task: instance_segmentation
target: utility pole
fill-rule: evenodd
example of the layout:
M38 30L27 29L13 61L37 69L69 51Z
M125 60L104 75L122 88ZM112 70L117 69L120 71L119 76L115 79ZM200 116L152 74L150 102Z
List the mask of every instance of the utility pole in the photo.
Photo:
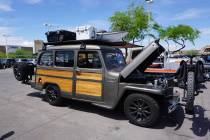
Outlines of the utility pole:
M150 27L151 18L152 14L151 16L152 9L151 11L151 6L154 1L155 0L145 0L148 5L148 13L149 11L148 19L149 25ZM148 40L149 42L150 44L150 36Z
M10 37L10 35L5 34L1 35L5 38L5 42L6 52L6 56L8 60L8 47L7 40L8 42L8 37Z

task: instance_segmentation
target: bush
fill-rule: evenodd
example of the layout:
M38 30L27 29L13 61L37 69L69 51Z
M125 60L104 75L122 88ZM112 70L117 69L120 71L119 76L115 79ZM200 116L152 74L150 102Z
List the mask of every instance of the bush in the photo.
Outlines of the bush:
M6 54L2 52L0 52L0 58L6 58Z

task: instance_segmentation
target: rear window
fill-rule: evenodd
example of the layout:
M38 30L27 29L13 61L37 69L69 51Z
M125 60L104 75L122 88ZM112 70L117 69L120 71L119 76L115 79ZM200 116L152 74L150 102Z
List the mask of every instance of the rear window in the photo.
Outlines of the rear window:
M42 53L42 54L39 61L39 65L42 66L52 66L53 64L53 53L51 52L46 52Z
M99 56L98 52L92 51L80 51L78 54L78 62L77 64L79 68L87 68L96 69L100 69L102 66Z
M55 65L59 67L73 67L74 65L74 52L72 51L58 51L57 53L56 51L55 58Z

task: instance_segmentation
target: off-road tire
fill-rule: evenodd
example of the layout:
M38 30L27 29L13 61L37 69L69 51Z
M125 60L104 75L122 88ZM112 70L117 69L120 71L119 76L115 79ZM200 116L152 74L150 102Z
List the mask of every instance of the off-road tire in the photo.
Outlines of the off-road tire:
M26 81L30 80L29 76L32 76L34 73L34 65L26 63L27 62L18 62L20 63L15 63L13 67L13 72L15 76L15 78L19 81Z
M15 63L13 68L13 72L15 77L18 81L20 81L24 80L25 70L24 71L25 65L26 64L20 63Z
M195 73L193 72L188 72L187 79L187 102L185 108L186 113L189 114L193 114L194 112L194 101L195 85Z
M61 106L63 102L63 98L61 97L59 88L55 85L51 84L50 84L46 87L45 92L45 99L50 105L57 106Z
M158 102L153 98L147 95L136 93L138 94L132 94L128 96L125 100L124 105L124 112L127 118L129 119L130 123L143 127L150 127L154 126L158 119L159 119L160 113L160 108ZM148 117L145 117L146 116Z

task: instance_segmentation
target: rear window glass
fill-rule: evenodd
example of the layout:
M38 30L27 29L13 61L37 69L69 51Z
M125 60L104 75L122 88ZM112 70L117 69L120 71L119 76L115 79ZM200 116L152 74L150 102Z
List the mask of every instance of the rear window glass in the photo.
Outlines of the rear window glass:
M99 56L98 52L79 52L78 55L78 64L77 64L79 68L89 68L96 69L100 69L102 66Z
M53 64L53 53L51 52L46 52L42 54L40 58L39 65L42 66L52 66Z
M61 67L73 67L74 65L74 52L72 51L58 51L60 52L56 52L55 59L55 65Z

